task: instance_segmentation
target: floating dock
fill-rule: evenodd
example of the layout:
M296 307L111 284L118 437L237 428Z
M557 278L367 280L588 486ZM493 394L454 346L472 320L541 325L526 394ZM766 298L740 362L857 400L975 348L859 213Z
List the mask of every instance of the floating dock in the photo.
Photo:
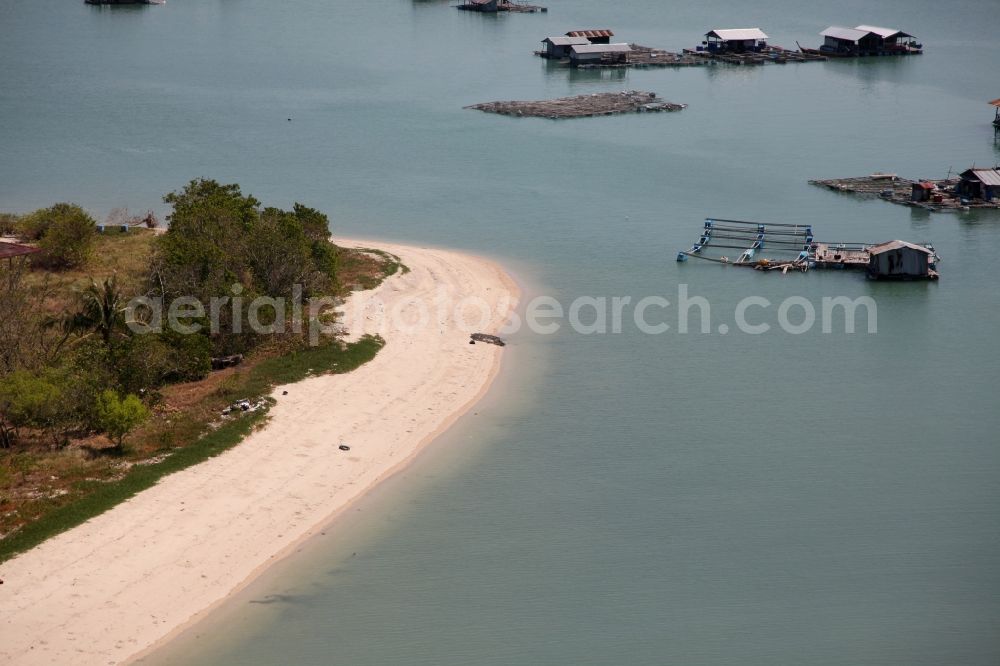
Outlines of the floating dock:
M660 100L655 93L644 91L623 91L615 93L600 93L548 100L530 101L497 101L468 106L463 108L517 117L538 117L556 119L603 116L627 113L660 112L678 111L684 109L687 105Z
M685 49L684 54L691 57L701 58L713 63L721 63L737 65L785 64L789 62L806 62L827 60L824 56L817 53L806 53L801 47L796 51L768 44L769 36L758 27L740 28L713 29L705 33L702 44L693 49Z
M871 279L938 279L937 264L940 260L932 244L915 244L897 240L879 244L872 243L821 242L815 240L811 224L782 224L723 219L706 218L700 238L689 250L677 252L677 262L684 262L690 257L717 263L751 268L762 271L805 272L812 268L865 270Z
M913 180L900 177L893 173L874 173L867 176L809 181L809 183L836 191L868 198L877 198L891 203L924 209L933 212L952 212L975 209L1000 209L1000 196L993 195L990 199L975 195L974 185L981 188L989 187L985 196L989 196L1000 183L1000 175L991 176L991 172L997 174L997 169L971 169L958 176L938 180L930 179ZM987 181L982 186L978 185L979 178Z
M509 0L464 0L464 2L456 6L460 10L488 13L510 12L513 13L527 13L548 12L547 7L526 4Z

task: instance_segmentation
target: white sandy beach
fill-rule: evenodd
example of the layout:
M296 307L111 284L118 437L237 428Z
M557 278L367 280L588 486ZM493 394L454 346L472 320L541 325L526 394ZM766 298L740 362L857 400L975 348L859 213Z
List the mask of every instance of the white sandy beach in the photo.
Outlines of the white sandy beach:
M314 532L380 480L388 476L461 415L486 391L498 368L502 349L488 344L468 345L468 329L431 305L445 297L452 305L464 298L481 299L493 308L488 323L473 330L496 332L516 302L518 289L500 266L480 258L442 250L353 241L360 246L379 247L399 255L411 272L389 279L376 290L353 295L345 321L351 337L380 332L388 343L372 362L349 374L317 377L276 390L268 424L238 446L209 461L170 476L130 500L0 566L0 664L120 664L162 642L200 616ZM423 326L383 320L379 313L418 312L410 303L415 298L427 303L429 319ZM351 317L359 305L366 306L363 317ZM337 449L342 441L352 446L348 453Z

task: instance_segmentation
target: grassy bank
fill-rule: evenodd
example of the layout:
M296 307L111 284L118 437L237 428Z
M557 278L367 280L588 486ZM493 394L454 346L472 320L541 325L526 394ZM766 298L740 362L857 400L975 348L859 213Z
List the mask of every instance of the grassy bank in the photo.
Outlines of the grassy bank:
M83 523L153 485L164 476L202 462L236 445L266 420L266 408L225 421L220 426L210 430L188 446L155 451L149 463L139 462L132 465L124 475L111 481L84 480L77 483L78 498L44 513L35 520L0 542L0 562L28 549L57 534ZM225 390L235 395L261 395L282 384L292 383L316 374L350 372L373 358L385 343L380 337L365 337L355 343L345 345L335 342L319 347L296 352L285 356L266 359L228 385Z

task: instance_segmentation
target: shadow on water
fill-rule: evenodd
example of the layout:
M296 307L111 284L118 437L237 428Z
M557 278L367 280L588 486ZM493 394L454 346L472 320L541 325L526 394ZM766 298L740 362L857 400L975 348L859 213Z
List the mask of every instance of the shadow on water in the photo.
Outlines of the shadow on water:
M626 68L588 68L582 69L571 66L567 60L541 59L543 71L547 77L563 76L572 84L595 82L622 81L627 80L628 74Z
M975 210L961 211L957 212L952 215L953 219L957 219L962 227L976 227L982 225L988 227L989 230L996 230L999 223L1000 225L1000 210Z
M83 3L90 11L101 12L107 11L108 12L123 13L145 11L147 8L154 7L162 9L161 5L166 3L160 2L146 2L142 1L136 2L124 2L120 1L113 4L92 4L88 2Z
M302 601L303 597L299 595L277 594L271 594L259 599L251 599L248 603L265 605L270 604L292 604Z
M944 213L933 213L923 208L910 207L909 209L912 226L914 230L929 230L933 225L935 216L941 215ZM930 242L929 238L928 240L921 242Z
M889 81L897 83L907 81L923 56L880 56L857 58L835 58L822 63L829 71L864 84L872 84Z

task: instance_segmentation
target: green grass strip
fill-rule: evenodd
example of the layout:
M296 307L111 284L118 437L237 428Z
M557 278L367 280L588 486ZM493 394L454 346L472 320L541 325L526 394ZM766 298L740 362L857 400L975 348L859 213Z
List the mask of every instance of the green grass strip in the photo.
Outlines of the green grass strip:
M92 481L82 487L86 495L71 503L55 509L0 541L0 563L32 548L47 539L81 524L152 486L163 477L205 461L237 445L266 419L266 410L260 410L228 422L204 435L192 444L172 451L164 460L153 464L136 464L122 478L111 482ZM267 394L276 385L293 383L316 374L336 374L350 372L373 358L385 343L380 337L367 336L356 342L344 346L334 343L267 360L259 364L248 374L246 382L240 386L240 392L248 396Z

